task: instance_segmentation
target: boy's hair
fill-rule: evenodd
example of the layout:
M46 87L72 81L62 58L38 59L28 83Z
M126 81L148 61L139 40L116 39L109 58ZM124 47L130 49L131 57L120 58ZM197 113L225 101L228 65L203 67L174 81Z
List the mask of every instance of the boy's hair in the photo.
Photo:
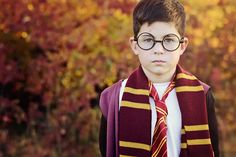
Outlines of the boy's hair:
M177 0L140 0L140 1L136 6L133 12L133 27L134 37L136 38L139 32L141 27L144 23L148 23L149 25L156 21L167 22L172 22L174 23L177 30L180 34L182 36L184 36L185 30L185 23L186 17L183 5Z

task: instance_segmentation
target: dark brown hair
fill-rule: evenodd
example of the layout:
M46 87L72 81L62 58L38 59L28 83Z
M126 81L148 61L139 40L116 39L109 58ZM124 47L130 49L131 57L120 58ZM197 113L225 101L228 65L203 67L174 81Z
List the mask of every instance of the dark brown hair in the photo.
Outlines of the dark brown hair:
M182 36L184 35L185 29L185 20L186 18L184 8L182 4L176 0L140 0L140 1L136 6L133 12L133 27L134 37L136 38L139 32L141 27L144 23L148 23L149 25L156 21L167 22L172 22L174 23L177 30L180 34Z

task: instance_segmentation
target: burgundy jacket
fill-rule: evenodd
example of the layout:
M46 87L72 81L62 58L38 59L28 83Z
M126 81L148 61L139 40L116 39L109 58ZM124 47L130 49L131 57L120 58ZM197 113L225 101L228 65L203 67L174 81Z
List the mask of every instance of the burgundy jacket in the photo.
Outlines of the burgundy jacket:
M119 157L118 148L118 124L119 102L119 95L122 82L122 80L121 80L114 84L110 87L105 89L101 94L100 99L100 103L99 103L102 114L100 126L99 143L100 150L102 157ZM213 148L215 156L215 157L219 157L218 136L218 132L214 103L214 98L212 94L211 90L209 86L202 82L200 83L203 85L206 96L207 111L208 113L209 128L211 141Z

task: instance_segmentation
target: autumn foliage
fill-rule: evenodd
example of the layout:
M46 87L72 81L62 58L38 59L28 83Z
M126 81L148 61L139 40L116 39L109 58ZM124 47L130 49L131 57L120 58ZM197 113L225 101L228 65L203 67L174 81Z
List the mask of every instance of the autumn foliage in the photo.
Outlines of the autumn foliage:
M132 9L138 0L19 0L0 0L0 157L85 157L94 157L99 156L98 141L99 120L101 115L98 106L99 95L103 89L118 80L126 77L138 64L137 59L130 51L128 40L132 34ZM236 0L183 0L187 14L187 26L186 35L190 40L190 45L181 60L182 65L201 79L211 85L215 96L221 143L221 151L227 156L234 156L236 144L236 123L235 119L236 105L235 92L236 84L236 31L235 27L236 21Z

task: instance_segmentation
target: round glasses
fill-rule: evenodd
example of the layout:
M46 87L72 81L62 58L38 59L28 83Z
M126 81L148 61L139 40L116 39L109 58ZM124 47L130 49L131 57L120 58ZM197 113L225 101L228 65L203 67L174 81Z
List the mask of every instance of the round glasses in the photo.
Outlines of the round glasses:
M173 34L168 34L164 36L162 40L155 40L155 38L152 34L145 32L138 35L138 37L134 39L135 42L136 40L138 45L141 49L145 50L149 50L153 48L157 42L161 43L164 49L167 51L171 52L177 50L179 47L181 45L179 44L184 42L183 37L180 39L177 35Z

